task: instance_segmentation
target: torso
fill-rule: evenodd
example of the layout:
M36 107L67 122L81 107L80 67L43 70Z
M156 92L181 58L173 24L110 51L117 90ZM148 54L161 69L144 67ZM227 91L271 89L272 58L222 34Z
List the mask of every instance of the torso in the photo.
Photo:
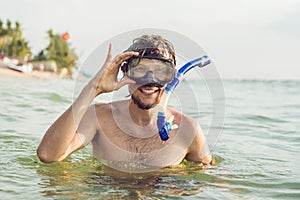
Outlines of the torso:
M188 131L180 127L185 127L184 118L181 114L173 110L168 110L169 115L175 115L174 123L179 124L179 129L172 130L170 133L170 138L165 142L160 139L156 125L156 120L144 127L136 125L132 120L130 116L125 101L112 104L102 104L95 107L98 119L99 128L92 142L93 144L93 151L94 157L116 169L124 171L146 171L167 166L179 164L184 158L187 153L187 149L192 141L192 137L187 137L187 135Z

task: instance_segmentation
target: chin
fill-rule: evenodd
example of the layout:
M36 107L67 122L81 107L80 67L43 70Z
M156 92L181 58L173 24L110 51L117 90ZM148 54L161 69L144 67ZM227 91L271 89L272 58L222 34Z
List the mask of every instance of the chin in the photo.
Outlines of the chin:
M131 88L131 91L135 91L131 93L131 98L134 104L138 106L139 108L144 110L148 110L155 107L157 105L158 105L164 92L164 88L143 88L148 86L140 86L142 87ZM157 90L151 93L151 90ZM149 89L150 91L150 92L146 90ZM134 89L136 90L133 90ZM129 91L130 93L130 90Z
M136 97L133 95L131 97L134 104L138 106L139 108L144 110L148 110L155 107L158 103L156 102L150 103L152 102L147 103L142 101L140 98Z

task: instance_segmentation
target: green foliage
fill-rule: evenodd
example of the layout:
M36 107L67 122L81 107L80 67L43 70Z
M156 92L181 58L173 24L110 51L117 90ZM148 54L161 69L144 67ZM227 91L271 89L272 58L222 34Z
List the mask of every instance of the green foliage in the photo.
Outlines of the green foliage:
M62 40L62 35L60 34L54 34L52 30L50 30L46 33L48 33L49 41L49 45L37 55L34 59L36 61L52 60L56 62L59 71L60 70L64 68L68 69L68 72L71 73L71 69L75 65L78 58L74 51L74 49L70 49L69 45L70 44L65 41Z
M70 44L67 42L67 38L62 39L62 34L54 34L52 30L47 31L49 39L49 45L38 53L38 55L34 56L33 61L41 61L46 63L47 61L55 62L59 71L65 68L68 70L69 74L71 74L72 69L75 65L78 58L76 54L75 55L75 50L70 48ZM17 58L19 61L24 62L29 58L31 58L31 51L27 41L23 38L22 33L21 26L19 22L15 22L14 26L12 26L12 22L9 20L6 21L6 27L0 18L0 55L4 55L11 58Z
M3 23L0 19L0 53L6 55L6 56L16 58L22 62L27 57L31 55L31 51L29 47L28 42L23 38L20 24L17 22L15 22L15 26L13 28L10 20L7 20L6 25L6 29L4 26L3 28Z

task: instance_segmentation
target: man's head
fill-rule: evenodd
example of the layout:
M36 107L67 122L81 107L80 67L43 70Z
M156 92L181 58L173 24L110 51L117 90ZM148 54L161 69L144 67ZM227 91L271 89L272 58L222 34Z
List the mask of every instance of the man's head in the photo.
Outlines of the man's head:
M176 72L175 67L176 63L175 56L175 52L173 46L170 42L159 35L144 35L135 39L132 44L125 52L132 51L139 52L139 56L133 57L129 59L123 63L121 68L124 73L130 78L134 80L140 84L156 84L161 86L161 87L170 82L174 77ZM156 60L156 65L155 69L149 69L149 66L144 64L142 66L140 62L146 60ZM153 73L147 73L151 71Z
M130 78L136 81L136 86L129 86L130 93L132 94L132 99L140 108L145 109L149 109L155 106L159 102L163 92L163 88L167 83L171 82L174 77L176 73L175 67L176 63L174 47L170 42L159 35L144 35L140 37L135 39L132 44L125 52L132 51L139 52L139 56L130 58L130 59L123 63L121 68L124 73Z
M139 52L140 56L144 56L155 55L158 57L164 58L171 61L174 65L175 66L176 65L175 52L173 45L167 40L161 36L159 35L142 35L141 37L134 39L132 45L126 50L124 51L127 52L132 51Z

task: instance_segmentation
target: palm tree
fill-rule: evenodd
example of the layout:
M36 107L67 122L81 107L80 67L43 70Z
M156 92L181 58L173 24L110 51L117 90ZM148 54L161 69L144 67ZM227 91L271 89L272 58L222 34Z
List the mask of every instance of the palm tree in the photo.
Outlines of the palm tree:
M23 61L24 57L31 54L31 50L30 49L27 41L23 38L22 33L21 26L19 22L15 22L15 27L13 28L10 20L7 20L6 25L6 30L3 26L3 23L4 22L0 21L0 46L1 54L5 54L6 56L11 57L17 58L22 61Z

